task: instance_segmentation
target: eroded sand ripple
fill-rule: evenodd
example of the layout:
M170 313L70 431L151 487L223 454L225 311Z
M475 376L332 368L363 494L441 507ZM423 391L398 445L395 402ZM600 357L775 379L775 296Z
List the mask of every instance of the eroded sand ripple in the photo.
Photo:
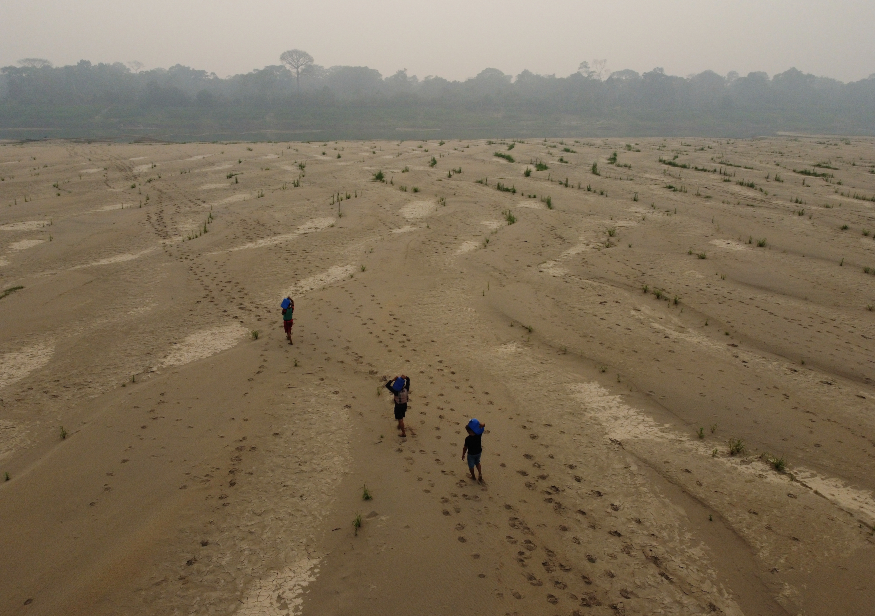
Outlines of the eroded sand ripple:
M354 266L350 265L341 266L336 265L323 272L307 278L300 281L293 286L290 294L293 295L306 293L323 288L331 284L338 282L347 278L355 272Z
M234 346L241 340L246 332L245 328L237 323L199 331L188 336L172 350L162 362L161 366L178 366L209 357Z
M22 379L32 372L46 365L54 354L54 344L43 342L26 347L19 350L0 355L0 390Z
M436 203L429 201L416 201L403 206L400 210L401 215L408 219L416 219L425 217L431 214L436 208Z

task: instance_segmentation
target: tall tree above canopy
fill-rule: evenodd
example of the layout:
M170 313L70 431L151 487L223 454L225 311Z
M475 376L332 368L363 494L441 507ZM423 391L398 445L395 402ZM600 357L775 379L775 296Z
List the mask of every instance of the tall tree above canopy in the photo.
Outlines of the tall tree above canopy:
M305 70L314 63L314 59L308 52L296 49L283 52L280 57L281 62L287 66L295 73L296 79L296 88L300 88L299 80L301 72Z
M49 60L41 58L25 58L18 61L19 65L25 68L52 68L52 64Z

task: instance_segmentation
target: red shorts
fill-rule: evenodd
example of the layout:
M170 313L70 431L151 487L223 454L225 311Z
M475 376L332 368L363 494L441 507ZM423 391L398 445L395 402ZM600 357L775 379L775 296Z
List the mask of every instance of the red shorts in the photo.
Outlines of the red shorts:
M293 323L293 319L289 319L291 320L284 320L283 323L284 330L286 334L290 334L292 330Z

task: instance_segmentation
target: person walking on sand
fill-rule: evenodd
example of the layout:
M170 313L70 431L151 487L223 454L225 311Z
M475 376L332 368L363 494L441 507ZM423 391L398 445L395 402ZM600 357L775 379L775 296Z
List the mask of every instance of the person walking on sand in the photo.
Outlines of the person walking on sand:
M385 386L393 393L394 407L394 414L395 418L398 422L398 428L401 432L401 437L406 437L406 430L404 420L406 414L410 387L410 378L405 375L401 375L395 377L387 382Z
M281 306L283 318L283 327L289 344L293 344L292 335L293 318L294 308L294 302L290 297L286 297L281 303Z
M479 422L476 418L472 418L466 426L466 430L469 435L465 438L462 455L464 461L467 451L467 460L472 479L483 483L481 463L482 447L481 438L485 428L485 423ZM479 477L475 477L474 468L476 467Z

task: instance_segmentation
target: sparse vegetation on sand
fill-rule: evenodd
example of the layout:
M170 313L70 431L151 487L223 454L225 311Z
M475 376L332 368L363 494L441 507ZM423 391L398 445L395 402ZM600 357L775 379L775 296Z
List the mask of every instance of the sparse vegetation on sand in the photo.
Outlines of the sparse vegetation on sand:
M728 441L729 456L741 455L745 453L746 447L744 443L741 439L737 438L733 438Z
M17 286L10 287L0 292L0 300L1 300L14 293L25 288L19 285Z

